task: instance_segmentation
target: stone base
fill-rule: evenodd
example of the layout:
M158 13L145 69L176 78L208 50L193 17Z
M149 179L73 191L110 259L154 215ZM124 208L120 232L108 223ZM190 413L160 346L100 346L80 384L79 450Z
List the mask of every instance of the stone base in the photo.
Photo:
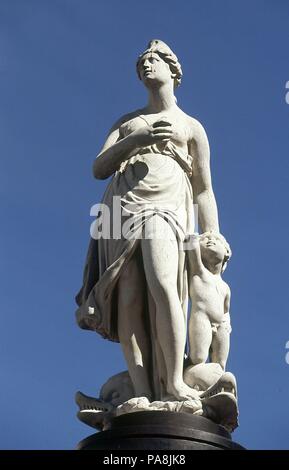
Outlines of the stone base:
M81 441L78 446L78 450L240 450L245 448L232 441L230 433L222 426L215 424L210 420L200 416L196 416L183 413L155 411L144 411L121 415L112 419L109 429L92 435Z

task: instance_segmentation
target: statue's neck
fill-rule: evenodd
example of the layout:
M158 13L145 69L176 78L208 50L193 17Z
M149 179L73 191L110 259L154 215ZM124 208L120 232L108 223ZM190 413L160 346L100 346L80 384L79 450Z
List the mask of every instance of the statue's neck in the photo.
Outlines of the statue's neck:
M158 113L176 107L176 102L173 90L172 84L164 84L160 87L156 88L150 88L149 91L147 110L150 113Z
M206 260L204 259L202 260L205 267L213 274L217 276L220 276L222 271L222 262L217 263L211 262L213 263L206 262Z

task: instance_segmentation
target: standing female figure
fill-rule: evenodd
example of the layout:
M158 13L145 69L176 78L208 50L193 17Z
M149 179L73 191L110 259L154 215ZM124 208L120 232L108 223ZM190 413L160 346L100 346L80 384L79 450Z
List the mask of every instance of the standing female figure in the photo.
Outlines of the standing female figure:
M167 45L159 40L152 40L136 64L138 75L148 91L148 102L146 106L122 117L113 127L101 151L94 162L93 171L96 179L104 179L112 176L102 201L110 208L110 221L111 225L115 209L114 197L118 195L122 210L121 219L122 233L120 237L91 239L85 270L83 287L77 297L79 308L77 314L78 322L81 327L95 330L108 339L120 342L127 362L136 397L144 396L151 400L184 400L197 397L197 393L183 382L183 363L186 339L188 289L186 255L183 244L187 234L194 232L194 218L193 203L198 205L199 221L202 231L219 231L216 201L212 190L209 159L209 147L205 131L199 122L186 114L177 106L174 91L181 81L182 71L177 58Z

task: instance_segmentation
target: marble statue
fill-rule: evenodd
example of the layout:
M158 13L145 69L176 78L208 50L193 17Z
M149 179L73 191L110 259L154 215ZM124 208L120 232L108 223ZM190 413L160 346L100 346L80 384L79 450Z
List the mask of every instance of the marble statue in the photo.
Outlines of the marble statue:
M237 400L235 378L225 368L229 345L229 288L219 276L230 256L229 246L219 232L218 212L211 181L209 144L204 128L197 120L184 113L177 105L175 90L181 83L182 69L177 57L165 43L159 40L152 40L137 60L137 73L148 92L148 102L146 106L123 116L114 124L103 147L94 162L93 172L96 179L105 179L111 177L101 203L109 208L110 217L106 222L106 233L113 234L116 217L115 197L121 205L121 235L91 237L84 272L83 285L77 297L77 321L81 328L93 330L109 340L119 341L129 370L109 379L97 400L78 392L76 400L80 407L79 417L88 424L103 429L112 415L151 409L170 410L202 414L232 429L237 426ZM185 357L189 292L192 305L189 327L190 353ZM201 231L200 241L195 235L194 204L198 206L198 221ZM206 364L209 348L214 352Z
M192 247L188 252L188 257L190 269L189 276L189 294L191 302L191 309L189 323L189 336L190 358L192 364L206 363L210 353L211 362L220 364L223 370L225 369L229 351L229 344L231 329L229 308L230 304L230 289L227 283L222 280L221 276L231 255L230 247L222 235L211 232L205 232L200 237L197 235L191 235Z

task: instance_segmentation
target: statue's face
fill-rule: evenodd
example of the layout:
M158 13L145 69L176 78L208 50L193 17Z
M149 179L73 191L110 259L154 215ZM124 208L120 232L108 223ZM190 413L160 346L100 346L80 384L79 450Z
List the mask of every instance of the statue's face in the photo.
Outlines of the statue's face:
M200 238L200 243L202 258L210 262L214 262L222 261L224 258L226 254L226 249L221 239L216 236L212 233L213 234L208 234Z
M166 83L173 80L172 73L167 63L161 59L159 55L154 53L148 53L143 56L139 62L138 66L140 77L144 84L148 87L152 86L155 84L161 84Z

